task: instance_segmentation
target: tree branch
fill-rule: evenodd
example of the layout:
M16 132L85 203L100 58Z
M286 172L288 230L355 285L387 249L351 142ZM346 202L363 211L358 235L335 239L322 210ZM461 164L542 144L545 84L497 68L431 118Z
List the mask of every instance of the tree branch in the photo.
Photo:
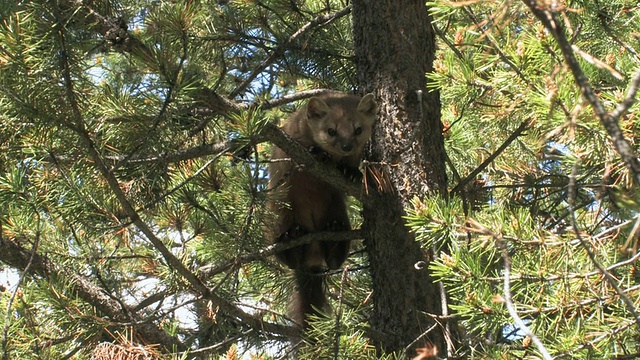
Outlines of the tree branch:
M267 100L257 103L250 104L248 107L255 107L259 106L262 110L266 110L270 109L286 104L296 101L333 92L336 90L328 89L313 89L311 90L302 91L287 95L283 96L280 98Z
M84 120L73 87L73 79L70 73L63 40L62 41L62 55L63 80L67 89L66 96L73 113L72 128L78 135L81 145L87 153L94 166L105 180L126 214L152 245L162 256L169 266L187 281L195 292L201 294L203 298L210 300L222 311L257 330L293 336L295 328L267 322L246 312L215 293L193 272L182 263L142 219L122 189L115 175L108 167L84 125ZM346 192L355 195L360 195L361 186L348 183L338 170L331 166L319 163L309 152L273 124L267 124L257 136L259 142L269 140L284 150L303 167L308 171ZM116 40L108 38L108 42L118 40L118 44L112 44L116 50L128 52L154 67L153 52L133 36L127 32L125 24L107 19L89 7L86 2L79 0L66 5L79 6L78 13L84 20L88 27L98 31L106 37L117 34ZM216 114L226 115L239 112L249 107L234 102L205 87L201 87L190 95ZM319 17L298 30L280 50L284 50L287 44L292 43L308 30L318 25L328 23L349 13L350 6L333 14ZM317 92L308 92L301 95L294 95L267 106L276 106L298 98L315 95ZM234 91L241 92L242 84ZM234 97L233 92L229 97ZM278 51L271 55L277 55Z
M268 124L257 137L256 142L270 141L282 149L306 170L349 194L358 197L362 196L361 186L349 184L338 170L325 164L321 164L309 154L307 150L291 139L273 124ZM119 34L118 41L119 46L113 46L118 51L127 52L154 67L153 53L148 47L127 31L126 25L122 22L109 19L101 15L90 6L85 0L66 0L66 7L77 7L78 18L84 20L88 28L98 32L107 37L115 33ZM213 112L213 115L221 114L226 116L256 107L268 109L294 101L318 95L329 91L324 89L311 90L290 95L274 100L260 102L244 105L231 100L245 85L241 85L227 97L223 97L207 87L201 86L189 94L192 98ZM327 24L349 14L352 6L348 6L343 9L334 13L320 16L310 21L297 31L280 47L273 52L270 58L277 55L311 29L321 25ZM221 143L213 146L206 145L179 153L169 160L177 161L201 154L205 155L227 144ZM97 152L93 155L100 156ZM109 184L115 187L117 184Z
M624 100L619 104L617 105L616 109L612 111L609 115L610 119L617 122L621 116L623 116L635 102L638 89L640 86L640 71L637 71L632 80Z
M519 329L523 331L525 335L529 337L538 349L545 360L551 360L553 359L540 339L531 330L524 322L518 314L513 302L510 286L511 260L505 239L503 238L502 234L491 231L473 219L469 218L468 222L477 232L491 236L496 240L497 244L501 251L504 263L504 269L503 288L505 304L510 315Z
M630 299L618 285L617 280L608 270L598 262L595 255L590 247L582 237L576 218L574 205L576 194L576 178L578 167L578 161L574 164L568 187L568 196L567 201L569 208L571 223L574 231L581 245L585 250L589 258L593 264L603 276L609 285L613 288L634 318L639 331L640 329L640 319L634 303Z
M135 328L142 338L150 344L160 344L167 352L175 348L184 349L184 345L175 337L170 335L153 323L144 322L146 316L138 314L131 308L127 307L123 308L120 302L113 299L100 288L87 279L64 268L60 268L38 253L26 248L21 244L29 242L25 239L4 239L0 243L0 260L8 265L21 271L27 271L46 278L57 277L67 280L72 291L81 299L97 309L99 314L103 314L109 317L113 322L131 322L138 323Z
M153 246L162 256L169 266L184 278L191 286L193 290L200 294L206 299L210 300L223 311L253 328L280 334L293 334L293 328L277 324L265 322L260 318L249 314L209 289L203 281L180 261L155 234L153 230L143 221L125 194L113 172L108 168L85 127L84 120L75 94L73 82L70 71L63 37L59 34L62 50L62 58L63 79L66 89L66 96L73 114L72 121L74 125L72 128L78 136L82 146L98 171L105 180L125 213Z
M350 5L334 13L319 16L306 24L296 31L287 41L280 45L264 60L258 65L250 75L229 94L229 98L234 98L246 90L259 74L261 73L279 57L285 54L286 50L302 36L310 30L316 28L317 26L329 24L334 21L350 13L351 9Z
M636 182L640 184L640 161L635 152L624 136L618 124L618 118L630 107L634 100L634 96L629 97L629 94L633 94L637 91L640 75L637 74L631 86L627 95L627 99L620 104L616 110L611 113L607 112L589 82L575 56L572 46L569 42L564 33L562 22L557 20L554 15L556 10L545 4L538 3L537 0L522 0L532 12L541 22L546 29L552 34L559 46L565 60L584 96L589 103L605 129L613 143L614 147L627 166Z
M336 232L328 231L306 234L300 237L284 243L278 243L267 246L255 252L242 255L226 261L221 264L202 267L199 272L201 277L209 278L230 268L236 266L249 262L265 258L276 253L302 245L308 244L315 241L347 241L360 239L364 238L361 230L351 230L347 231Z
M348 181L342 173L333 166L318 161L311 153L282 130L273 124L267 123L257 137L257 142L262 142L268 140L280 148L296 162L298 166L341 191L360 200L364 200L362 184L355 184Z
M289 327L277 324L265 322L262 319L249 314L215 293L205 285L203 281L180 261L155 234L153 230L143 221L126 196L114 174L108 169L99 153L96 150L92 140L86 131L78 132L81 141L97 169L106 180L111 190L127 215L153 246L157 250L158 250L169 266L176 271L190 284L192 288L206 299L210 300L224 312L246 324L254 328L270 332L282 334L292 334L294 330ZM82 119L77 118L76 121L79 127L83 129L84 125Z
M12 306L16 296L20 290L20 287L27 273L31 267L35 258L40 240L40 217L38 213L38 223L36 232L36 236L31 249L31 254L28 261L24 267L22 273L19 277L8 303L5 317L5 321L2 340L3 360L8 360L10 357L10 352L7 346L9 338L8 337L9 330L11 323ZM0 234L1 236L2 229L0 229Z
M468 175L464 178L458 182L458 184L450 191L453 193L460 191L470 182L474 180L477 175L481 172L488 166L516 139L526 130L532 125L533 121L534 120L528 119L521 123L519 127L505 140L495 152L490 155L487 159Z

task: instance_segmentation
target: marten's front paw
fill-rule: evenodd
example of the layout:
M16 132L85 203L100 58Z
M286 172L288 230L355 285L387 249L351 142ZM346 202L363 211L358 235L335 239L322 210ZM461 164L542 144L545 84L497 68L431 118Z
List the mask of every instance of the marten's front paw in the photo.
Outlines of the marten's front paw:
M288 249L277 252L275 255L277 259L291 269L300 269L304 262L305 246L298 246L293 248ZM301 225L294 224L286 231L280 235L276 241L276 243L287 243L295 239L308 233Z
M357 168L355 167L345 165L341 165L337 168L339 168L347 179L355 183L359 183L362 182L363 176L362 172Z
M279 241L286 241L288 240L297 238L302 236L308 233L304 228L297 224L294 224L285 232L281 235Z
M328 153L317 146L310 146L308 150L317 160L323 162L327 162L331 160L331 156Z

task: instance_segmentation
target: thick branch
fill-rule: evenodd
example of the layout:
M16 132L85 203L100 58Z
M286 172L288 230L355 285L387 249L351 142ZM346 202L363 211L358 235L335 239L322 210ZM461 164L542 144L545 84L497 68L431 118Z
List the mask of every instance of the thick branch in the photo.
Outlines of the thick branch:
M283 150L301 167L310 173L340 190L361 200L362 200L362 185L349 182L342 173L333 166L320 162L306 149L274 124L267 123L258 136L258 142L268 140Z
M33 254L33 260L29 268L30 272L46 278L57 277L67 280L73 292L81 299L97 309L99 314L103 314L115 322L131 322L138 323L136 330L149 344L160 344L167 352L175 348L184 349L184 347L176 337L171 336L153 323L145 321L145 317L138 314L131 308L121 306L122 303L112 298L99 287L83 277L72 272L67 269L58 267L38 253L34 253L23 246L26 240L10 239L4 239L0 242L0 261L5 263L21 271L25 270Z

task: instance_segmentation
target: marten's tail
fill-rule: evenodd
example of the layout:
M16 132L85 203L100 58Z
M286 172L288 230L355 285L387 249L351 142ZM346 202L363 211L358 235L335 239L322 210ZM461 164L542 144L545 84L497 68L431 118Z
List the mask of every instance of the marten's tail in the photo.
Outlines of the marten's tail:
M306 329L309 315L320 315L327 310L327 303L324 286L324 273L320 270L295 270L296 286L292 301L292 319Z

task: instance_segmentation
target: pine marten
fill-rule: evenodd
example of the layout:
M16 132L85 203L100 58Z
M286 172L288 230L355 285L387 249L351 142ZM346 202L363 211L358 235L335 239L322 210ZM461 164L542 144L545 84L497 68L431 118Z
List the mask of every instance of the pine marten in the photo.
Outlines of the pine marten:
M358 169L365 144L370 138L377 108L372 93L362 97L338 93L311 98L305 106L293 114L282 128L287 134L304 146L319 159L334 165L353 180L361 180L362 175ZM269 166L270 180L267 188L277 193L269 200L268 208L278 217L268 236L272 243L286 242L305 234L323 231L342 231L351 229L345 202L345 194L327 183L300 169L291 161L272 161ZM327 268L338 269L348 257L350 244L346 241L336 242L316 242L286 250L276 254L277 259L296 272L296 284L293 302L293 320L305 328L308 314L315 314L327 308L322 271ZM282 150L274 146L271 160L286 159L290 157Z

